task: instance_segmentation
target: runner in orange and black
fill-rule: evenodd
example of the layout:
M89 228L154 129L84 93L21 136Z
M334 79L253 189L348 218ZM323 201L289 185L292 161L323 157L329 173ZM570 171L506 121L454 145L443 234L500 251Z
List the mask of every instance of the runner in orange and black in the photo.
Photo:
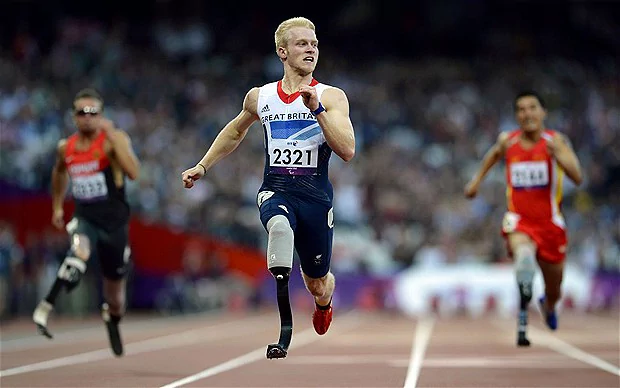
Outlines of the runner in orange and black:
M53 286L46 298L39 303L33 314L33 319L42 335L53 338L47 327L48 317L62 288L69 292L77 286L87 267L87 262L96 255L102 266L104 303L102 307L102 316L105 322L113 352L117 357L124 353L118 325L125 311L125 276L129 257L128 238L128 225L130 210L125 197L125 176L133 180L137 178L140 169L139 162L132 149L128 133L114 127L111 121L103 117L103 99L96 90L84 89L77 94L73 103L74 120L78 131L68 138L59 141L56 162L52 172L52 224L60 229L65 226L63 206L66 192L70 181L75 207L73 217L66 227L71 239L71 247L59 269Z
M532 297L532 286L537 264L541 270L545 285L545 295L538 300L548 328L557 330L558 322L555 307L560 298L567 241L564 218L561 212L562 184L564 173L578 185L582 182L582 175L579 161L565 136L544 126L546 112L543 99L532 90L518 94L514 102L516 118L521 128L509 132L500 133L496 144L486 153L478 172L465 188L465 195L470 198L476 195L480 184L487 172L504 157L506 164L507 198L508 206L502 225L502 234L507 239L509 253L514 259L516 278L520 295L520 305L517 346L530 346L526 335L528 319L527 309Z

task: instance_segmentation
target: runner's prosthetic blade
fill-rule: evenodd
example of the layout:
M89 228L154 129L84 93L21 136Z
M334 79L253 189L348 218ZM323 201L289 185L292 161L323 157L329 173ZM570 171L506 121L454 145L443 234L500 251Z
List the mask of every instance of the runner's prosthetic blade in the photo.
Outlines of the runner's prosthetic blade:
M289 297L289 289L288 285L291 268L283 267L274 267L269 269L276 280L277 296L277 300L280 318L280 336L277 344L270 344L267 348L266 357L269 359L286 358L288 349L292 339L292 328L293 324L291 307Z

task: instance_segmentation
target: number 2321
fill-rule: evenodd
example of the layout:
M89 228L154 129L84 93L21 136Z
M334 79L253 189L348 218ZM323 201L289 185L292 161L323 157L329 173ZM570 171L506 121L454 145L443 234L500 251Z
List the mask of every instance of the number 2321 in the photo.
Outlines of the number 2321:
M305 150L305 152L301 150L280 149L276 148L271 152L275 158L271 164L284 165L310 165L311 161L311 150Z

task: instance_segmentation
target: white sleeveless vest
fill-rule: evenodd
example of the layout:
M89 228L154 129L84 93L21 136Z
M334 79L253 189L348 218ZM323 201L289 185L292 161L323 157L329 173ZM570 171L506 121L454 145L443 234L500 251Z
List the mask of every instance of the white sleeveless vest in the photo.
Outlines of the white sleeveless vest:
M260 87L258 100L257 111L265 133L265 150L268 154L266 159L268 164L266 169L269 174L298 175L316 175L317 169L319 148L326 140L316 118L311 114L309 109L303 104L303 98L299 96L289 103L282 100L278 93L278 82L273 82ZM319 83L314 86L320 101L323 91L332 86Z

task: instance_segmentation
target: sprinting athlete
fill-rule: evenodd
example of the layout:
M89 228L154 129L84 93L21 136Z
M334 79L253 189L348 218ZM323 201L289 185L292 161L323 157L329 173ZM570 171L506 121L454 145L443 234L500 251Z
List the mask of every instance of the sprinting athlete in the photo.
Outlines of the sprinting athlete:
M323 84L312 78L320 54L314 24L306 18L297 17L283 21L275 32L276 53L285 67L282 80L251 89L246 95L241 112L223 128L203 158L193 167L181 173L185 188L191 188L195 181L203 177L214 164L236 149L245 136L251 124L259 120L264 131L265 147L264 180L257 196L260 218L268 234L267 267L276 279L282 328L280 342L269 347L267 358L282 358L286 356L292 324L288 299L288 283L293 261L293 250L298 251L304 283L316 302L312 320L316 332L321 335L326 333L331 323L333 311L331 303L336 281L330 270L334 221L332 204L333 190L328 177L328 165L332 151L345 161L351 161L355 152L355 139L346 94L338 88Z
M556 131L544 128L546 113L544 102L538 94L532 91L527 91L517 95L514 102L516 118L521 128L508 132L501 133L496 143L485 155L479 170L465 188L465 195L469 198L475 197L480 184L487 173L503 157L506 165L507 199L508 210L503 218L502 233L507 241L509 253L513 258L520 297L520 304L517 346L529 346L530 342L527 337L528 307L532 297L532 286L537 264L541 270L545 285L545 295L539 298L539 304L548 327L554 331L558 328L558 320L555 308L561 297L561 287L567 243L566 226L561 210L563 177L565 173L578 186L583 180L579 161L565 136Z
M112 350L117 357L123 355L123 347L118 325L125 311L126 283L125 277L129 255L128 242L128 226L130 211L125 195L125 176L133 180L137 178L140 170L139 162L132 149L129 137L125 131L115 128L111 121L103 117L103 97L94 89L84 89L77 93L73 102L73 116L78 131L68 138L58 142L56 162L52 171L52 224L59 229L65 228L63 202L70 181L75 207L73 218L65 227L71 238L71 247L58 271L56 280L48 294L38 305L33 314L33 319L41 334L51 339L52 335L48 329L48 317L61 290L71 291L77 286L86 270L88 260L96 254L102 267L103 279L103 295L105 302L102 306L102 316L107 329Z

